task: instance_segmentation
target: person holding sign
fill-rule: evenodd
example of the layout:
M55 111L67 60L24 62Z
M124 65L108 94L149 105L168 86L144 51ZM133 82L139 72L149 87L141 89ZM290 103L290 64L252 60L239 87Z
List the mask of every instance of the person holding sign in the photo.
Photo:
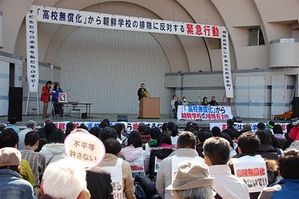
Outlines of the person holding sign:
M203 147L204 153L204 158L205 162L209 167L210 172L211 176L215 178L212 187L218 196L222 198L239 199L239 198L246 199L250 199L249 194L247 186L242 179L232 175L229 167L226 162L229 160L230 150L230 143L226 139L218 137L213 137L208 139L204 143Z
M195 149L196 144L197 140L195 136L192 132L188 131L184 131L182 132L181 132L178 138L177 145L177 150L172 153L172 156L163 159L159 167L156 180L156 187L159 194L162 198L167 199L171 199L173 198L170 191L166 190L165 192L165 188L171 184L173 180L175 175L178 171L178 164L182 161L189 161L198 163L202 163L204 162L203 158L199 157L197 152Z
M106 154L104 156L103 160L95 167L90 170L92 171L103 170L109 173L110 173L112 182L113 196L114 199L123 199L125 194L126 199L135 199L134 188L132 173L131 168L128 162L118 157L120 153L121 149L121 145L116 139L112 138L109 138L103 141L106 150Z
M268 186L268 180L266 163L264 159L259 155L257 155L257 150L260 145L260 141L256 134L252 132L244 132L238 139L238 150L239 154L234 157L230 160L229 164L233 172L236 176L241 178L247 184L250 195L250 198L257 198L259 194L262 190Z
M52 101L54 109L52 111L52 115L55 116L56 116L57 113L60 117L63 117L63 105L64 104L60 103L60 99L58 99L62 96L64 96L60 94L63 93L62 89L60 88L60 84L55 82L54 87L52 91ZM64 101L66 100L61 100Z

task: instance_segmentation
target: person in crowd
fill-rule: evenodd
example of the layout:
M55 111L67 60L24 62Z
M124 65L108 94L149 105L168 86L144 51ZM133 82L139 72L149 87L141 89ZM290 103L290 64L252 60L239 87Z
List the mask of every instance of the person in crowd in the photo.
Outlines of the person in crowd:
M22 159L24 159L28 161L30 165L35 177L35 181L34 190L35 196L38 196L39 192L40 184L43 173L45 169L45 157L39 153L34 151L38 148L39 144L39 141L40 137L38 133L34 131L31 131L26 134L24 142L25 144L25 149L21 151L22 157Z
M4 129L0 135L0 149L6 147L12 147L17 149L19 140L18 135L14 130L9 128L10 129ZM34 186L35 182L35 178L31 168L27 160L23 159L21 159L20 168L20 175L26 180L33 186Z
M202 157L203 157L203 145L204 141L211 137L212 137L212 133L209 131L202 129L193 133L195 134L197 139L196 150L199 156Z
M148 159L145 151L143 150L142 145L142 138L140 133L136 131L132 131L129 136L128 139L128 146L123 148L122 148L121 152L124 156L125 160L128 161L131 166L132 171L134 176L140 174L138 173L143 173L143 174L147 173L148 169Z
M43 199L89 199L91 195L87 189L86 176L86 172L84 168L80 164L76 164L73 160L67 158L55 162L46 167L42 180L42 184L41 191L42 194L40 198Z
M65 154L65 150L64 143L65 135L61 129L56 128L52 130L52 132L48 136L47 140L47 144L43 146L43 147L40 152L40 154L44 156L46 159L46 166L50 165L49 164L54 162L60 159L62 159L66 157Z
M150 134L150 127L146 126L145 129L144 128L142 135L141 133L142 141L143 146L144 145L148 143L151 139Z
M128 138L123 135L125 130L125 128L123 124L121 123L116 123L113 128L115 128L115 129L117 133L117 139L121 144Z
M65 138L74 130L75 130L76 127L73 122L69 122L66 124L65 137Z
M150 135L151 139L148 143L148 146L151 147L158 147L158 137L160 136L161 132L159 128L157 127L153 127L155 128L151 128L150 131Z
M256 131L256 135L257 135L260 141L260 145L257 151L257 154L260 154L263 158L271 160L277 160L280 153L282 152L278 153L278 151L273 147L272 132L268 129L264 130L260 130Z
M215 137L220 136L221 132L221 130L218 126L214 126L211 130L212 135Z
M245 125L244 123L242 130L240 130L237 137L238 137L242 134L244 133L253 130L251 128L251 124L247 123Z
M282 149L284 145L284 144L286 141L286 139L284 135L282 126L279 124L275 124L273 128L273 132L274 136L273 139L273 145L275 148L279 148Z
M42 147L47 143L47 140L49 136L54 129L56 129L56 125L54 124L52 120L47 120L43 123L44 127L38 129L37 131L39 134L40 135L39 146L36 150L36 152L37 152L41 151Z
M156 183L156 187L159 194L162 198L168 199L172 198L171 195L170 191L165 191L165 188L169 186L171 183L173 179L172 178L173 174L176 172L178 163L183 160L187 160L186 159L198 162L204 162L203 158L199 157L196 150L195 151L196 142L196 138L195 136L192 132L184 131L180 133L177 143L177 150L172 153L172 156L170 156L162 160L157 174Z
M99 127L102 128L109 127L110 125L110 120L106 118L104 119L100 122Z
M99 138L103 131L103 129L98 127L92 127L89 131L89 133L97 137L98 138Z
M26 125L27 128L24 129L20 131L19 135L18 133L19 138L19 142L18 147L19 145L19 150L24 150L25 148L24 142L26 134L31 131L35 131L36 129L37 123L33 120L29 120Z
M0 149L0 198L3 199L21 198L26 199L32 199L34 198L34 194L32 185L27 181L23 179L21 175L19 170L21 162L21 152L15 148L13 147L5 147Z
M97 168L96 171L87 170L86 174L87 188L89 190L91 197L91 198L98 199L113 199L113 194L112 186L111 175L105 171L99 168Z
M212 186L214 179L210 175L208 166L204 163L188 161L184 161L179 164L177 173L174 178L172 184L167 187L165 190L172 191L174 199L187 199L185 198L192 199L214 199Z
M204 106L209 105L209 102L207 97L205 97L207 96L203 97L203 99L201 103L201 105L206 105Z
M238 199L242 198L243 199L249 199L249 194L247 186L243 180L231 174L230 168L227 164L228 160L229 160L230 150L231 147L228 141L223 138L217 137L212 137L205 141L203 146L205 163L209 166L210 173L213 178L214 176L214 182L212 187L219 197L223 198Z
M266 164L265 160L259 155L258 156L257 151L260 145L260 141L256 134L252 132L244 132L238 139L238 155L237 155L230 159L228 164L233 172L234 172L234 165L242 163L242 164L246 164L250 167L253 163L258 164L265 166ZM250 198L252 199L256 199L258 196L260 192L251 192L250 194Z
M183 102L179 99L181 98L177 96L177 99L175 103L175 107L176 111L175 118L177 118L178 105L179 106L183 104Z
M52 114L55 118L56 115L59 115L62 119L63 115L63 104L59 101L60 93L63 93L63 91L60 86L60 83L56 82L55 84L54 82L54 86L52 92L52 101L54 109L53 111L52 109Z
M149 166L149 176L151 179L155 179L156 175L159 165L160 162L167 157L173 152L173 149L171 139L169 135L162 133L158 136L157 143L158 141L158 148L154 148L150 151Z
M171 111L172 114L171 115L173 114L175 119L176 117L177 110L175 104L177 100L177 96L175 95L174 94L170 103L170 107Z
M121 145L117 140L113 138L110 138L103 141L106 151L106 153L102 161L95 167L90 170L96 172L99 170L104 170L108 172L112 175L111 172L111 168L114 168L113 171L118 170L117 175L121 175L122 177L122 188L126 198L129 199L135 199L134 188L133 182L132 171L130 165L127 161L122 159L118 157L120 153L121 149Z
M271 132L272 133L273 133L273 129L275 124L275 122L271 120L269 120L266 124L266 128L270 130Z
M7 124L3 123L0 122L0 134L7 126Z
M7 124L6 128L10 128L14 130L18 135L20 131L19 127L16 126L17 120L17 118L13 117L9 119L9 124Z
M266 127L265 123L261 122L258 122L257 126L257 130L265 130L266 128Z
M187 104L188 106L188 102L185 96L183 96L182 99L182 105L186 106Z
M145 97L148 97L149 95L149 93L145 87L145 85L146 84L142 83L141 82L140 87L137 92L138 98L138 100L140 100Z
M216 100L215 96L213 96L212 95L211 100L209 103L210 106L216 106L220 104L216 101Z
M88 127L83 123L81 123L78 128L85 129L83 130L89 131Z
M229 134L225 133L220 133L222 134L218 137L221 137L225 139L229 142L230 146L230 152L229 156L230 158L235 156L236 154L237 156L237 153L235 149L237 146L235 145L238 145L234 142L233 141L230 136Z
M50 91L52 83L52 81L47 81L47 83L42 87L41 98L40 98L43 103L43 118L47 118L48 116L48 104L50 100L51 93Z
M293 125L293 126L290 130L289 136L291 140L295 141L299 141L299 120L297 121L296 121L292 123Z
M279 159L278 163L279 165L279 169L282 179L274 184L270 187L265 188L259 195L259 199L271 199L280 198L295 199L299 198L299 175L298 171L299 165L299 151L297 150L288 150L290 151L285 151Z
M102 131L100 135L99 136L99 137L102 142L107 139L110 138L117 139L117 132L114 128L110 127L105 127Z
M176 147L178 136L178 132L177 125L173 122L168 122L167 125L167 132L171 137L172 144L174 148Z
M238 133L239 134L237 129L235 128L234 127L234 120L232 119L228 119L227 122L227 128L225 132L229 134L231 136L232 140L233 140L238 137Z
M188 122L186 125L185 129L183 130L186 131L190 131L194 133L195 131L199 131L200 129L198 124L193 122Z

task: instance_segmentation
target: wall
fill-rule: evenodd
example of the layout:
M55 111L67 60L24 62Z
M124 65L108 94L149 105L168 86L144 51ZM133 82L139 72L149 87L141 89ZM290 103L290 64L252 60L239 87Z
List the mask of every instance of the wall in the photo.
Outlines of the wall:
M138 108L137 90L141 82L144 82L151 95L156 96L161 98L161 113L169 114L169 107L170 91L164 87L164 74L171 71L166 57L163 51L151 34L134 32L105 30L89 28L79 28L65 41L57 52L57 63L61 68L61 85L64 90L69 90L69 101L89 102L93 103L91 112L100 113L132 113L137 114Z

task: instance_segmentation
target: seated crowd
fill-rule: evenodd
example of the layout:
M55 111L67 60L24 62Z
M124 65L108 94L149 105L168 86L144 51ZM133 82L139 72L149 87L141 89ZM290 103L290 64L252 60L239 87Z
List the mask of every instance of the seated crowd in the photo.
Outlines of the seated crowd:
M210 130L200 128L198 124L192 122L188 122L184 130L179 131L176 124L172 122L164 123L161 130L157 127L151 128L141 123L136 131L127 132L124 124L120 123L110 126L109 119L104 119L99 126L89 129L83 124L77 127L72 123L67 123L65 131L58 129L52 121L48 120L42 128L36 130L36 122L28 121L27 128L19 131L16 126L9 126L0 129L0 199L20 198L67 199L86 199L91 198L100 199L119 198L136 199L143 198L148 199L157 198L196 199L200 198L205 199L241 199L258 198L262 199L273 198L299 198L299 133L299 124L295 123L288 126L288 132L284 134L281 125L270 123L258 123L256 132L251 131L250 125L244 125L244 129L239 131L234 128L234 121L230 119L227 122L227 128L222 131L219 127L214 127ZM66 156L64 139L72 133L78 131L78 128L95 136L94 139L100 139L106 150L102 161L94 167L87 169Z

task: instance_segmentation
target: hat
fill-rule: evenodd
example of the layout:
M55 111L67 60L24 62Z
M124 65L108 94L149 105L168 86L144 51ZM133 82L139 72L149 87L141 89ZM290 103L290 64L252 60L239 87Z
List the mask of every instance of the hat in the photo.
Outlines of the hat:
M178 171L174 178L174 179L171 185L166 188L166 190L185 190L192 189L200 187L209 187L213 185L214 178L211 177L209 173L209 169L207 165L203 163L198 162L184 161L185 162L181 162L178 166Z
M0 150L0 166L16 166L20 165L21 159L21 153L18 149L11 147L5 147L1 149Z

